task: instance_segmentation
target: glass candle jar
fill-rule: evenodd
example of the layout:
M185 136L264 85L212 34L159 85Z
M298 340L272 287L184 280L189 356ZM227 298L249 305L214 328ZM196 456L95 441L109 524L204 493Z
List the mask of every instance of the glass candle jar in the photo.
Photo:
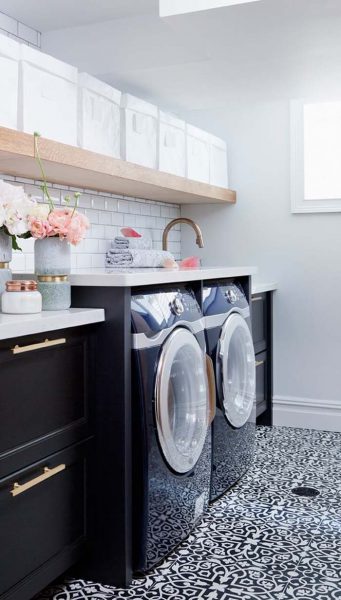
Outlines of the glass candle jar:
M6 291L3 292L1 298L1 307L3 313L12 314L32 314L41 312L42 308L42 297L40 293L37 289L37 285L36 281L28 280L14 280L6 282Z

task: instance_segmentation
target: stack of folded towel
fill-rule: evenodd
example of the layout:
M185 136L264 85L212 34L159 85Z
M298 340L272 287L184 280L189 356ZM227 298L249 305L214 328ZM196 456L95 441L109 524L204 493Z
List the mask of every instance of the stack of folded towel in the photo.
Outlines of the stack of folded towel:
M152 250L152 242L151 238L147 236L133 237L116 236L112 244L112 248L117 249L121 249L128 250L126 249Z
M106 255L106 267L133 267L137 268L148 267L162 267L166 259L175 260L171 252L154 250L152 248L152 239L146 236L136 237L131 237L117 236L112 243L111 248Z

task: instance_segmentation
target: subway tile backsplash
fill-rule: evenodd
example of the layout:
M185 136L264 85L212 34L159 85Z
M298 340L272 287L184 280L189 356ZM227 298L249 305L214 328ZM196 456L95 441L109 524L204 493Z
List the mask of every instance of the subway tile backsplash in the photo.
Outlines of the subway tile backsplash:
M120 234L120 228L124 226L130 226L137 229L141 234L150 234L155 249L162 249L162 233L168 221L180 216L180 205L169 205L162 202L157 202L74 188L54 184L49 188L55 204L59 206L65 204L65 196L76 191L80 191L79 208L89 219L91 225L86 238L76 247L72 247L72 268L103 268L106 251L110 248L111 242L115 236ZM34 239L20 240L22 252L14 251L11 267L14 271L32 271L34 267ZM0 178L10 183L23 186L26 192L42 202L42 193L39 182L0 174ZM176 259L180 258L181 246L181 237L180 226L176 225L169 233L169 249Z

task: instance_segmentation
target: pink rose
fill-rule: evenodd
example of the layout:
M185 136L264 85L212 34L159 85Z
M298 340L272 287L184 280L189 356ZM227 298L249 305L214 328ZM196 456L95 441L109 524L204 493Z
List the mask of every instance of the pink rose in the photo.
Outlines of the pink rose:
M37 239L41 239L46 237L50 235L52 229L48 221L42 221L35 217L29 217L29 225L31 236Z

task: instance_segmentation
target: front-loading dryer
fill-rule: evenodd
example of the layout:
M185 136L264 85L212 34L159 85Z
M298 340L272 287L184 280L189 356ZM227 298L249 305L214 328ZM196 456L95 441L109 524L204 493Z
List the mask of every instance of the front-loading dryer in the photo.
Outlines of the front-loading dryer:
M186 538L205 511L209 500L211 468L211 424L215 410L215 391L213 365L206 353L205 337L203 316L193 292L188 287L172 287L165 289L137 292L132 297L131 304L133 357L132 366L133 451L133 567L135 572L145 572L158 563L182 541Z
M241 285L223 281L203 285L203 311L205 319L207 350L214 364L216 381L216 413L212 429L212 471L210 500L214 501L238 481L250 466L254 456L255 434L255 356L251 331L250 310L246 296Z

